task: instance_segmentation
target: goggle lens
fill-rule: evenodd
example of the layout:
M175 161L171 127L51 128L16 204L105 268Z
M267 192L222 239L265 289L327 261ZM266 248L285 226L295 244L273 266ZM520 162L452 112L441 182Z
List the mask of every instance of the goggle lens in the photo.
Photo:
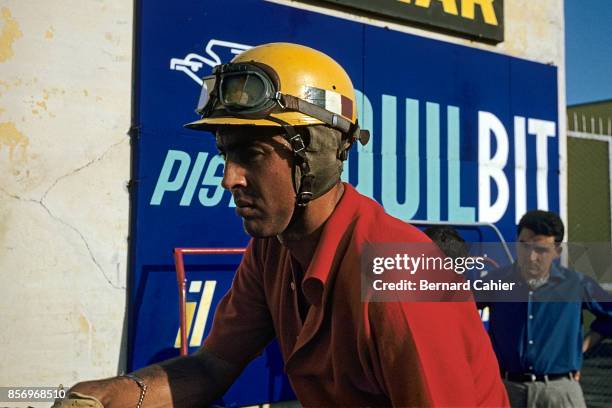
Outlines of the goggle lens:
M214 76L203 77L203 83L196 111L200 113L202 112L210 100L211 98L211 94L214 90L216 81L216 77Z
M236 107L249 109L257 107L266 101L269 96L269 89L261 76L254 73L245 73L227 74L222 77L220 85L220 96L222 104L228 107Z

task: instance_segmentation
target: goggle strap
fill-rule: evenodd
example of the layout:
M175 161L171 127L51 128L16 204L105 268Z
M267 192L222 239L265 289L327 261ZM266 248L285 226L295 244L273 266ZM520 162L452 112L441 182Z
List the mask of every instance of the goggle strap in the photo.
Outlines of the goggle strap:
M346 134L351 129L352 123L348 120L338 114L329 111L317 105L291 95L277 93L278 101L285 109L299 112L317 119L326 124Z

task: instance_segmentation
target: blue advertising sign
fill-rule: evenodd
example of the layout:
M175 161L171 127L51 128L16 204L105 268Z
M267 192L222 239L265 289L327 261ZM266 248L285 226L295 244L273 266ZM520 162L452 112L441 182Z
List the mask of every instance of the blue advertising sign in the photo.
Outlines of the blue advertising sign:
M514 240L516 222L527 209L538 208L559 211L559 146L557 122L557 72L555 67L416 36L260 0L192 1L139 1L136 19L132 219L128 368L134 369L178 355L178 295L172 253L174 247L245 247L248 240L229 194L220 185L224 165L210 133L187 130L182 125L198 118L194 112L202 80L216 64L226 62L245 49L262 43L285 41L311 46L333 57L348 71L357 92L360 123L372 133L370 144L353 149L342 177L383 205L390 214L405 220L449 221L463 223L489 222L495 224L507 240ZM234 255L191 256L186 257L188 337L190 351L195 351L209 331L216 305L229 287L239 258ZM271 345L245 372L222 400L227 405L246 405L294 398L283 372L282 360L276 345Z

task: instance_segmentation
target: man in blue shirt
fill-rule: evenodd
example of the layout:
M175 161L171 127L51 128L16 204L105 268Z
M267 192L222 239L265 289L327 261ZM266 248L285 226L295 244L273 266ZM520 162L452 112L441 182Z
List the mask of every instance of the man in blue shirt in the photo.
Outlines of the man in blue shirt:
M518 227L517 261L512 265L496 270L486 276L486 280L515 283L513 290L503 298L501 291L497 293L497 299L481 299L480 306L490 306L489 332L500 366L501 373L513 407L556 407L585 406L585 401L576 376L582 365L582 353L605 337L612 337L612 297L592 279L580 273L560 266L555 263L562 251L560 244L564 235L564 226L558 215L552 212L536 210L525 214L520 221ZM587 336L583 339L582 324L582 309L587 309L596 317Z

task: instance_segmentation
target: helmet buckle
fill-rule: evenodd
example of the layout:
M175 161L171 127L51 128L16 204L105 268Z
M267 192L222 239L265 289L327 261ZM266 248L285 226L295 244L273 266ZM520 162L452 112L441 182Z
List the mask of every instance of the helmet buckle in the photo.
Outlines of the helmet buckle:
M286 107L282 102L282 94L280 91L276 91L274 95L274 99L278 104L281 109L286 109Z
M300 134L296 134L296 135L290 138L289 141L293 150L294 153L299 153L305 149L306 147L302 138Z
M297 206L301 207L305 207L312 200L313 194L312 192L304 191L305 192L300 192L298 195Z

